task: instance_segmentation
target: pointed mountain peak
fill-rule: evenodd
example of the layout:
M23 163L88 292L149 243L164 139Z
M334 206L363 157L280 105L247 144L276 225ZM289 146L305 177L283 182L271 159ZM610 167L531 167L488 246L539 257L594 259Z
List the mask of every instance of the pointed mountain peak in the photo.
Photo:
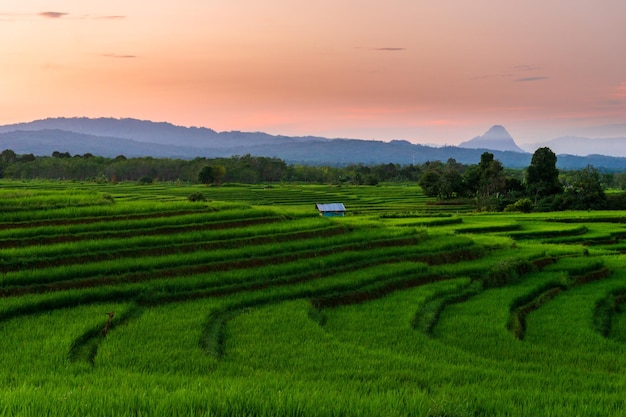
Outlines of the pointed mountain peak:
M506 129L500 125L494 125L486 132L482 136L478 136L468 141L460 143L459 147L463 148L478 149L483 149L501 151L509 151L525 153L525 151L515 144L514 140Z
M483 133L482 138L508 139L513 140L513 139L507 130L501 125L493 125L484 135Z

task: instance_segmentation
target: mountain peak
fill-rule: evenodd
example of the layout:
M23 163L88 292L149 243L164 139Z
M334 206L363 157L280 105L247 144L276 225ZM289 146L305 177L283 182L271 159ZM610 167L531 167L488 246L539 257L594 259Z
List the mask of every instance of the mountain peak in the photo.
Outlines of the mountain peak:
M484 135L483 133L483 138L487 137L506 138L510 138L512 141L512 138L508 131L501 125L493 125Z
M462 142L458 147L473 149L482 149L502 151L508 151L524 153L526 152L519 147L506 129L501 125L494 125L481 136L478 136L468 141Z

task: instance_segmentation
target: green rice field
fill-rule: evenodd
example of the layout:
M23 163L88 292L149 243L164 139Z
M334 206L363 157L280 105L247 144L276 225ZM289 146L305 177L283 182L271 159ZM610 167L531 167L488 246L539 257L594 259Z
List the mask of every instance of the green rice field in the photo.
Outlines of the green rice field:
M626 212L474 213L468 205L439 205L416 186L228 185L213 187L161 183L157 184L0 181L0 416L603 416L626 416ZM348 210L344 217L321 217L314 204L342 202ZM189 201L192 193L201 193L206 201Z

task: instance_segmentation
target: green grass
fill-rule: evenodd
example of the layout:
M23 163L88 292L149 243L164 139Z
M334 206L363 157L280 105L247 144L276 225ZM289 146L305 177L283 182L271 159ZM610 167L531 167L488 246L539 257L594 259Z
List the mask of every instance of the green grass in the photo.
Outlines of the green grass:
M0 181L0 416L127 416L150 415L193 416L528 416L621 416L625 414L626 315L624 242L626 212L513 213L472 213L462 205L439 206L416 186L307 186L282 184L269 187L234 185L215 187L158 183L153 185ZM320 218L314 207L318 202L343 202L349 211L344 218ZM208 201L194 204L186 196L200 191ZM115 313L104 336L109 312Z

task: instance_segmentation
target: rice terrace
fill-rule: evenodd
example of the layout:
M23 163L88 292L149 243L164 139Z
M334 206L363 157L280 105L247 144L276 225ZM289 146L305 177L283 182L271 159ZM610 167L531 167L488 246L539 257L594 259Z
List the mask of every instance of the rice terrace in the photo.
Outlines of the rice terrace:
M626 211L591 211L474 213L469 206L439 205L416 185L345 186L305 185L226 185L215 187L169 183L155 184L1 180L0 195L0 416L34 415L65 416L624 416L626 407ZM344 203L346 216L322 217L315 208L318 203Z

